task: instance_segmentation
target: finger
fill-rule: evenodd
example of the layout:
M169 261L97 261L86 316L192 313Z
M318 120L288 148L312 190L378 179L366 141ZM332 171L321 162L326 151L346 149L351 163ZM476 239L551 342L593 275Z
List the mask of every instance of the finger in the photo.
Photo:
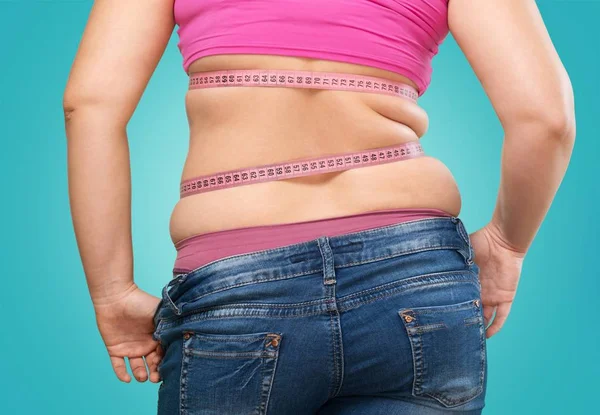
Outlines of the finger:
M511 306L511 302L506 302L498 305L496 310L496 314L493 322L487 330L486 334L487 338L489 338L499 332L503 325L509 313Z
M145 363L143 357L129 357L129 362L132 372L134 376L138 381L143 382L147 380L148 375Z
M112 366L115 373L119 380L129 383L131 379L130 375L128 374L124 358L115 356L110 356Z
M492 319L496 306L483 305L483 309L484 323L486 327L486 329L488 325Z
M146 357L145 355L145 360L149 370L150 375L149 378L151 382L156 383L160 381L160 376L158 372L158 366L161 360L161 356L155 351L151 351Z

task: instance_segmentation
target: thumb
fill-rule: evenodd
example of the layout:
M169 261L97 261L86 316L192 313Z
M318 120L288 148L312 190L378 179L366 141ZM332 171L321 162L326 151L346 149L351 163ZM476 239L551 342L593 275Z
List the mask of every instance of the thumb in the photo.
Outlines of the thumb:
M487 327L492 319L493 316L496 308L496 306L485 305L484 304L483 309L484 324L487 329Z

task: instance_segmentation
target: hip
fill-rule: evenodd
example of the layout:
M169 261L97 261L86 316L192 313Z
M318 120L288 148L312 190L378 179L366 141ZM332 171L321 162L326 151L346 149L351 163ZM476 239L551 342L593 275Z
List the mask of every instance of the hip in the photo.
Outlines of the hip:
M161 301L154 315L155 337L166 352L159 369L163 381L159 390L159 413L210 413L218 409L223 413L284 413L315 414L321 407L345 405L343 398L366 398L371 411L376 411L377 398L393 398L384 402L390 413L401 413L417 406L428 407L432 414L460 411L474 413L483 408L486 384L487 356L480 294L479 270L468 234L461 220L453 216L418 220L330 237L324 236L307 242L225 258L175 277L164 287Z

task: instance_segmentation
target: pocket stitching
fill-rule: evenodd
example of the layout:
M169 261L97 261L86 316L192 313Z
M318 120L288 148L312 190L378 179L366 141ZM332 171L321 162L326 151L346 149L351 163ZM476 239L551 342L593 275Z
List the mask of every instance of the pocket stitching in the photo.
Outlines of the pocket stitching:
M480 371L479 381L479 385L475 393L471 396L466 398L460 399L453 399L449 397L443 392L435 394L429 393L425 394L429 396L440 401L448 406L455 406L463 404L479 396L483 389L482 372ZM472 302L476 300L471 300L472 307L479 309L479 307ZM481 357L483 361L483 351L481 351ZM482 360L481 367L483 368L484 363ZM481 336L481 328L480 329L480 338ZM480 350L481 348L481 342L480 344ZM481 322L479 326L481 327Z
M453 304L442 305L436 306L430 306L410 307L401 309L399 312L403 312L411 310L417 310L421 314L436 313L440 313L454 311L459 311L464 309L475 308L479 308L473 303L478 299L471 299L465 301Z
M262 373L262 377L263 381L261 391L261 397L259 409L259 415L266 415L268 407L270 401L270 397L278 362L279 354L279 345L274 352L274 356L270 357L273 361L271 371L271 375L268 382L268 385L265 390L265 386L264 381L265 377L264 372L267 365L263 365ZM279 339L281 342L282 333L277 333L280 335Z
M485 340L482 328L481 308L474 302L479 299L472 299L460 303L438 306L411 307L400 309L398 312L408 333L413 357L413 370L414 374L412 392L414 396L420 396L427 395L439 401L448 407L456 406L467 402L479 396L483 390L483 384L485 368L485 344L482 344ZM442 392L434 394L427 392L423 392L422 388L423 380L423 368L422 339L421 334L424 332L418 328L421 326L409 325L411 321L415 321L412 315L413 319L408 322L402 317L411 314L405 314L412 310L417 310L421 314L442 313L450 311L459 311L467 308L478 309L477 315L471 318L476 318L478 321L466 324L467 319L463 319L466 326L478 323L480 336L481 366L479 377L479 385L472 396L454 400Z
M441 399L443 399L447 402L446 405L451 406L455 406L463 404L476 398L482 393L483 389L483 383L485 371L485 347L483 335L484 332L482 328L483 324L482 319L479 319L479 326L480 336L482 343L480 343L481 356L481 360L479 381L479 385L474 395L468 398L461 401L460 399L454 400L441 393L436 396L435 394L425 393L427 395L444 403Z
M259 385L258 403L254 411L259 415L264 415L268 406L272 387L276 370L283 333L277 332L267 332L239 335L235 335L202 333L191 330L184 330L181 334L183 339L182 344L182 352L183 358L181 366L179 406L182 415L188 414L187 401L187 392L188 370L190 363L191 357L196 356L212 359L229 358L253 358L260 359L260 378L257 380ZM248 342L259 340L263 340L260 351L248 352L233 352L231 355L226 352L209 352L189 347L189 343L195 338L199 341L229 343ZM277 338L278 344L274 345L270 342L266 343L266 339L272 339ZM275 350L267 350L268 347L273 347ZM271 371L270 375L266 372Z
M228 343L237 342L252 342L258 340L263 340L275 334L281 335L281 333L265 332L258 333L254 334L232 335L222 334L216 334L193 331L186 331L194 337L205 342L224 342Z
M274 357L274 352L263 351L251 352L209 352L195 349L187 348L186 352L194 356L207 358L224 359L254 358Z

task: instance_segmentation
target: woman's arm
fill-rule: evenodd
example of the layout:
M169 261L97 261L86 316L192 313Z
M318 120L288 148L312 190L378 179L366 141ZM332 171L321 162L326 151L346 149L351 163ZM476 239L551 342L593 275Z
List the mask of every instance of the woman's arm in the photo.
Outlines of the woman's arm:
M574 98L570 80L552 43L534 0L498 0L490 1L450 0L448 20L451 32L471 65L491 101L504 129L505 135L502 153L501 180L496 208L491 222L507 248L525 254L549 208L568 166L575 138Z
M157 64L163 54L174 27L173 16L173 0L95 0L67 84L63 100L68 148L68 175L71 210L76 237L91 297L95 305L113 301L134 288L130 211L130 177L129 154L126 127Z
M472 67L491 101L505 132L501 161L501 179L496 206L489 224L471 235L476 262L479 267L484 321L487 325L496 311L493 323L486 328L486 337L491 337L503 327L515 297L524 258L549 208L568 166L575 140L575 123L573 91L569 78L552 43L534 0L493 0L487 1L449 0L449 22L450 30Z
M124 357L128 357L133 375L141 382L149 378L153 382L160 381L158 366L162 358L162 351L158 342L153 339L153 313L160 300L140 290L133 280L133 267L130 210L131 205L129 153L126 127L157 64L163 54L174 27L173 12L173 0L95 0L68 81L63 99L68 150L68 176L71 211L77 242L96 316L96 321L111 360L112 368L120 381L129 382L131 378L127 371Z

